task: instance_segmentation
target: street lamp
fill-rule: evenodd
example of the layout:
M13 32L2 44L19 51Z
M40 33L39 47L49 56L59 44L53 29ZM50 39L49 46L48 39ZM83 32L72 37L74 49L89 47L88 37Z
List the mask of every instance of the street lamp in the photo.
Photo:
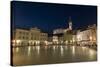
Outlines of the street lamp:
M92 41L92 36L90 36L90 41Z

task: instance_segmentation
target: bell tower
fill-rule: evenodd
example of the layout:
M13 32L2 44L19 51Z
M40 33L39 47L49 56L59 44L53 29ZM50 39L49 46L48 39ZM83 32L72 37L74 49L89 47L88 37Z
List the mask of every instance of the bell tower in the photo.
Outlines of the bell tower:
M69 29L72 30L72 21L70 16L69 19Z

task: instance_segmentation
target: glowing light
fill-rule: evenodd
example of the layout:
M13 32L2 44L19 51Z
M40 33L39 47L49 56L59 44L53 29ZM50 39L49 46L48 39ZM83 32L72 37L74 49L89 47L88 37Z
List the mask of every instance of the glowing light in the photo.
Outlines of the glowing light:
M87 47L82 47L83 52L86 48Z
M46 41L44 41L47 46L48 44L48 42Z
M16 43L20 43L22 41L20 40L16 40Z
M40 52L40 46L36 46L37 53L39 54Z
M31 41L30 39L29 43L33 42Z
M73 37L73 42L75 42L75 39Z
M72 46L72 53L74 57L75 54L75 46Z
M81 41L81 35L78 34L77 37L78 41Z
M66 44L68 44L68 41L65 41Z
M18 43L21 43L21 40L12 40L12 46L21 45Z
M93 50L89 50L90 55L93 55L94 53L94 51Z
M30 53L31 48L29 45L28 50Z
M63 46L60 46L61 51L61 55L62 57L64 53L63 50L64 52Z
M70 40L71 43L74 41Z
M92 36L90 36L90 40L92 41Z
M39 43L40 45L40 41L36 41L37 46Z
M16 52L19 52L19 48L17 46L16 48Z
M53 46L53 50L55 51L56 46Z
M28 48L28 57L30 55L31 47L30 45Z
M90 51L89 49L89 58L91 59L96 55L96 51L95 51L91 49Z

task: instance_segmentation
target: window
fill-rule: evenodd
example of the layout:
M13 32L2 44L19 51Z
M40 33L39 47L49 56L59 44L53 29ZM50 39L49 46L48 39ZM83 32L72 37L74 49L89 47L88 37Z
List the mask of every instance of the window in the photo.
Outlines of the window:
M33 37L31 37L31 40L33 40Z
M19 39L21 39L20 35L18 38Z
M28 33L25 34L28 35Z
M28 39L28 37L25 38Z
M23 35L23 40L25 38Z
M19 33L20 34L22 34L21 30Z

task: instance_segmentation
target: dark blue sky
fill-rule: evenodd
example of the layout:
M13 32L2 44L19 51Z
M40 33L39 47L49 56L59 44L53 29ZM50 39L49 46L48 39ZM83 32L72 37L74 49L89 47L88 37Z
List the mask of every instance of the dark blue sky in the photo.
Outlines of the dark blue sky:
M33 27L37 27L46 32L52 32L53 29L60 28L66 28L68 27L68 23L69 17L70 15L73 23L73 29L76 29L82 27L80 28L84 28L89 25L93 24L97 24L97 7L95 6L89 6L75 5L59 4L51 4L43 3L29 2L13 1L12 2L12 6L11 4L12 10L12 23L14 23L14 27L29 28Z

